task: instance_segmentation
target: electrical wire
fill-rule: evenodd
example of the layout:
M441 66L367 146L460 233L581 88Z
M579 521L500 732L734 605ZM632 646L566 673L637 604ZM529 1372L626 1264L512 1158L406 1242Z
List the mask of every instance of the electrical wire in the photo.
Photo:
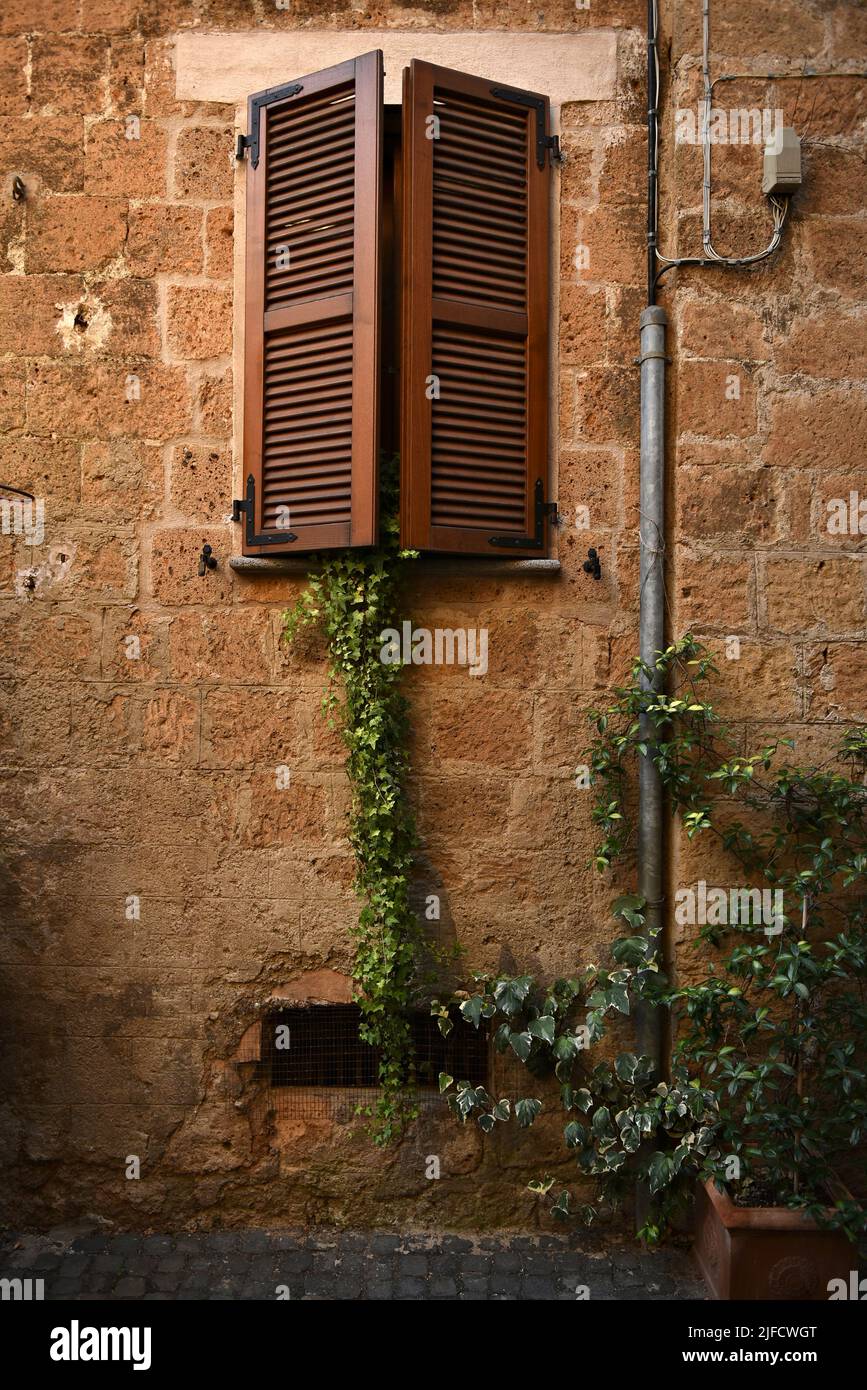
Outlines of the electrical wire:
M648 91L649 195L648 242L651 259L662 266L655 274L649 267L648 302L654 303L658 284L668 270L681 266L742 268L760 263L772 256L780 246L789 206L789 199L769 195L773 221L773 232L770 242L763 250L746 256L734 257L720 255L713 246L711 219L712 190L711 144L709 131L714 89L718 82L759 78L770 81L792 78L864 78L867 73L859 72L806 71L730 74L712 80L710 73L710 0L703 0L702 19L702 67L704 94L701 126L703 157L703 221L702 234L703 256L670 258L660 251L658 243L659 99L660 71L658 47L659 17L658 0L649 0L648 25Z

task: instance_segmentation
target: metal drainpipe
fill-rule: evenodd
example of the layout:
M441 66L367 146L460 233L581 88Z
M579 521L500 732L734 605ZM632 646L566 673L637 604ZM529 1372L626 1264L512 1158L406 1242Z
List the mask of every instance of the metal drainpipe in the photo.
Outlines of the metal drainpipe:
M648 152L647 283L648 304L640 317L640 657L652 669L658 652L664 648L664 500L665 486L664 409L667 315L655 302L657 263L658 194L658 93L657 70L658 21L657 0L648 0L647 42ZM638 857L638 892L646 901L646 928L662 946L663 846L663 800L661 779L650 757L639 757ZM660 1010L642 1004L635 1010L636 1051L652 1059L659 1077L663 1061L663 1023ZM650 1203L649 1188L640 1182L636 1192L636 1216L638 1229L645 1224ZM653 731L648 718L640 718L642 739L649 739ZM656 688L656 679L642 675L643 688Z
M640 656L651 669L664 645L664 410L666 313L660 306L647 306L641 316L640 545ZM660 776L650 756L640 756L638 822L638 893L646 900L645 927L647 934L654 933L658 948L662 946L663 846L663 796ZM657 1076L661 1079L663 1059L663 1022L661 1009L639 1003L634 1014L637 1052L654 1060ZM641 1230L649 1215L650 1195L647 1185L639 1182L636 1192L636 1227ZM650 740L654 731L648 716L640 716L641 738ZM656 678L642 674L641 683L645 689L657 688Z
M640 420L640 595L639 644L641 660L652 668L664 643L664 492L665 478L664 417L666 312L656 305L643 309L640 321L641 410ZM646 901L646 930L658 932L661 946L663 878L663 796L660 776L650 756L640 756L639 769L638 852L638 891ZM659 1070L662 1060L662 1022L658 1008L642 1007L635 1012L638 1052L653 1058ZM640 717L642 739L651 739L654 730L648 716ZM657 688L656 679L642 675L644 689Z

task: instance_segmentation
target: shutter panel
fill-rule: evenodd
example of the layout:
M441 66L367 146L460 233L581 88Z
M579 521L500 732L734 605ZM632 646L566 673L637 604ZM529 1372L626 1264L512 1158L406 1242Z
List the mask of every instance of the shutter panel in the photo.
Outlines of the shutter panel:
M248 135L244 426L244 553L254 555L372 544L377 538L381 150L382 132L382 54L377 51L250 98Z
M401 524L403 544L424 550L538 557L546 553L545 497L548 439L548 314L550 169L547 147L548 99L414 60L404 77L404 225Z

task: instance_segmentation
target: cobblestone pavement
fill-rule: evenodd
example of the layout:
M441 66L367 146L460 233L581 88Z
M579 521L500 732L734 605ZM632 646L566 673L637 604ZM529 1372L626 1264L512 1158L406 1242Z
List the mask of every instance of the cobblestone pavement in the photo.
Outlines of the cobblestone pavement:
M57 1231L44 1235L5 1236L0 1243L0 1278L43 1279L45 1300L311 1300L576 1300L674 1300L706 1298L706 1290L686 1254L669 1248L651 1255L632 1245L608 1245L598 1237L512 1236L487 1237L318 1230L289 1232L252 1229L186 1235L102 1235Z

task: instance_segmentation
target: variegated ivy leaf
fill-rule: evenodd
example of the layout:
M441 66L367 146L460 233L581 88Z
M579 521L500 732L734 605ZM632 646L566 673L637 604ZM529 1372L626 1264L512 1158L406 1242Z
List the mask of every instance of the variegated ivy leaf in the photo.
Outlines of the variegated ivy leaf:
M509 1034L509 1042L513 1050L522 1062L526 1062L530 1054L532 1043L532 1035L528 1032L515 1032Z
M553 1017L545 1015L534 1019L529 1022L527 1031L533 1036L544 1042L553 1043L554 1039L555 1021Z
M542 1101L537 1099L520 1099L515 1102L515 1115L521 1128L530 1127L542 1108Z
M661 1152L657 1152L652 1155L648 1168L648 1176L650 1191L652 1196L663 1189L670 1181L673 1174L673 1167L669 1156Z
M446 1072L440 1072L438 1077L439 1085L439 1090L441 1094L447 1090L454 1083L454 1078Z
M563 1220L567 1219L570 1214L570 1193L565 1189L558 1197L551 1209L551 1213L556 1219Z
M499 981L494 990L494 1000L498 1009L511 1016L519 1012L532 984L532 977L527 976Z
M587 1135L584 1126L576 1121L572 1121L564 1127L564 1137L567 1147L572 1148L586 1145Z
M472 1023L475 1028L478 1029L482 1014L483 1002L481 996L476 995L462 1002L460 1006L460 1012L465 1020Z
M595 1139L602 1144L609 1145L616 1140L616 1133L612 1123L610 1111L607 1106L599 1106L594 1113L591 1124L593 1134Z
M493 1115L495 1120L504 1121L508 1120L511 1112L511 1106L508 1098L502 1098L493 1109Z
M538 1195L542 1196L546 1195L550 1191L554 1184L554 1179L550 1177L546 1176L544 1180L533 1180L528 1183L528 1189Z
M639 1064L639 1059L635 1054L623 1053L616 1058L615 1068L617 1075L623 1082L630 1083L634 1083Z

